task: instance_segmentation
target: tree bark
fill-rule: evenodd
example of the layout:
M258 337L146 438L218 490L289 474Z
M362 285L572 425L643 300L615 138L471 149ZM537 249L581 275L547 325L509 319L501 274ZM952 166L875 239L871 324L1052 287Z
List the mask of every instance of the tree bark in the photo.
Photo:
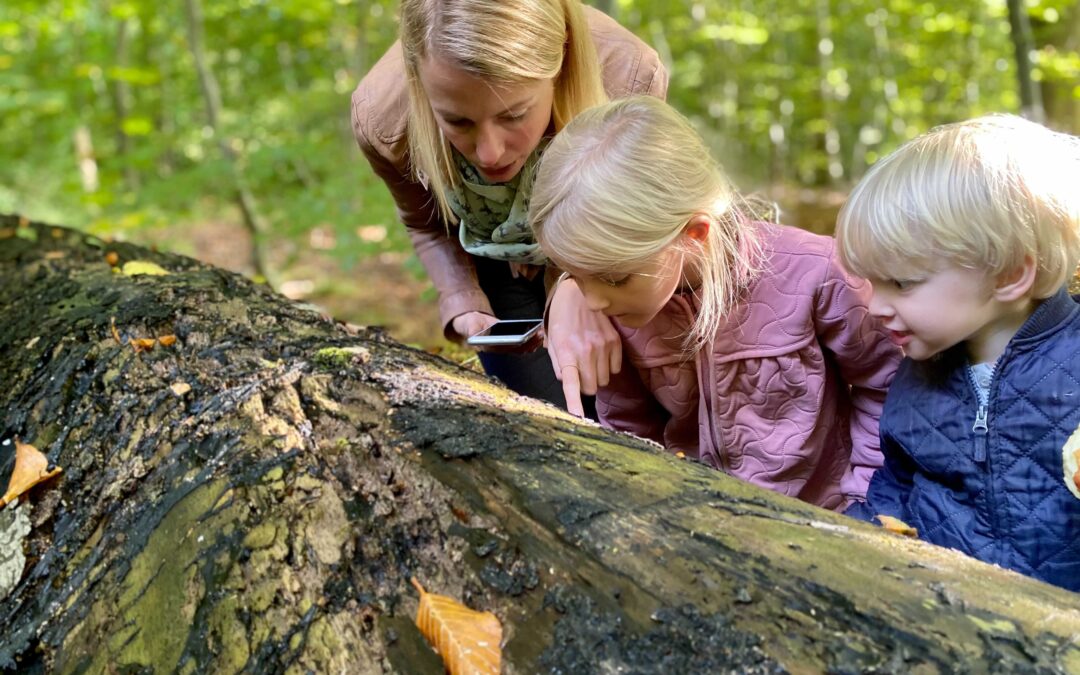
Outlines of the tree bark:
M57 672L441 672L442 665L411 623L418 601L408 579L497 615L504 626L504 672L831 672L1080 671L1080 596L751 486L629 436L610 433L431 355L397 344L376 330L349 330L238 276L183 258L3 216L0 221L0 400L2 440L16 436L44 452L64 473L32 490L18 509L31 531L0 527L25 552L25 565L0 607L0 669ZM130 276L110 270L109 251L125 261L153 261L170 272L167 276ZM138 353L126 340L176 334L177 343ZM13 470L13 443L0 444L0 480Z

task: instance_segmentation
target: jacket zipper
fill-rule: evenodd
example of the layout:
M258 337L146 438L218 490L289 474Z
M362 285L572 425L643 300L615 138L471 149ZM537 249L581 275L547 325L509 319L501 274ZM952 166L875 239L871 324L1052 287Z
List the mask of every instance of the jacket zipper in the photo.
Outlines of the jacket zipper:
M986 488L988 495L988 500L986 504L988 518L994 537L994 545L998 550L999 557L1003 550L1003 541L997 534L1000 530L998 510L995 506L996 502L996 494L992 463L988 457L988 410L990 401L992 397L996 376L1005 355L1001 356L993 369L987 389L987 399L984 404L979 395L979 390L970 366L965 365L969 382L972 387L978 404L975 421L972 427L975 442L974 459L977 463L985 467L986 481Z
M969 366L965 366L970 383L977 402L977 408L975 421L972 430L975 436L974 460L981 464L987 461L989 388L988 386L987 403L983 402L979 394L979 387L975 381ZM993 374L989 384L993 385Z

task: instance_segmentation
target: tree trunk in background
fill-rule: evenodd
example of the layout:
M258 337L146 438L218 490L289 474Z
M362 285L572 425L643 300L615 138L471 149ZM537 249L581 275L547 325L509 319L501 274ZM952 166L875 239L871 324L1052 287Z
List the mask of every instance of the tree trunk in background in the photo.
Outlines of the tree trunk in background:
M832 55L835 47L832 37L831 12L828 0L816 0L817 51L819 67L819 89L821 97L822 117L825 124L823 144L826 160L825 184L831 185L844 177L845 172L841 157L841 149L840 136L835 117L834 102L835 95L834 86L828 81L833 65Z
M1015 51L1015 57L1022 116L1040 123L1045 122L1045 117L1039 85L1032 77L1032 66L1030 54L1034 48L1029 17L1024 0L1007 0L1010 28Z
M1048 124L1059 130L1074 134L1080 134L1080 95L1075 94L1077 83L1068 79L1059 77L1053 80L1043 80L1041 87ZM1056 26L1044 28L1047 39L1039 41L1050 47L1058 54L1080 53L1080 3L1074 3L1071 7L1065 8L1062 17Z
M633 438L604 431L433 356L402 346L373 330L348 331L240 277L186 259L0 217L0 388L1 440L17 436L46 453L64 473L30 492L28 503L0 512L0 532L23 547L26 564L0 606L0 669L60 672L442 672L442 666L412 624L418 601L408 579L497 615L504 626L506 672L877 672L1032 671L1060 673L1080 671L1080 596L748 485ZM171 272L166 276L128 276L112 272L104 257L111 250L124 262L153 261ZM176 334L177 343L137 354L126 340ZM0 477L12 470L12 443L0 444ZM9 525L16 515L33 527L28 535Z
M112 98L116 127L117 155L123 166L125 188L131 192L137 192L140 187L140 178L132 160L131 140L125 127L131 109L131 91L124 74L120 72L113 77L109 89ZM117 31L114 52L115 67L121 71L129 67L129 53L130 35L134 19L127 17L117 18Z
M242 214L244 224L252 239L252 262L255 274L269 280L271 272L267 266L263 250L266 227L259 213L255 198L248 186L236 157L219 123L222 106L219 87L213 72L207 63L203 42L203 20L200 0L185 0L190 48L194 59L207 113L208 123L216 139L220 150L232 173L236 192L236 200Z

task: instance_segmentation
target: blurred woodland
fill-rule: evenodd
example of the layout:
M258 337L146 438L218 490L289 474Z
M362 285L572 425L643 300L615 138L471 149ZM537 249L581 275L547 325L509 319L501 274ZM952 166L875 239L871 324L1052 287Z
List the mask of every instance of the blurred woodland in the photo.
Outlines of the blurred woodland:
M156 2L151 0L5 0L0 6L0 141L7 154L0 168L0 210L191 254L268 280L291 296L308 298L348 321L387 324L407 341L438 341L431 297L386 191L356 150L349 127L349 93L395 37L397 2L374 0L261 0ZM781 203L791 223L824 231L847 190L876 159L931 126L991 111L1020 112L1071 134L1080 131L1080 8L1077 0L843 0L595 0L595 4L657 48L671 73L669 100L697 123L741 188L765 192ZM408 329L408 320L421 320L423 328Z

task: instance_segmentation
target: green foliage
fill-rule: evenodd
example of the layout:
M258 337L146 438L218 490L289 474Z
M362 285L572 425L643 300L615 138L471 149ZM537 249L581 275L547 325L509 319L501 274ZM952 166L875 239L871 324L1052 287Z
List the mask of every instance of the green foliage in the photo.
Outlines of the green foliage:
M227 146L270 227L269 237L295 239L300 246L314 229L333 237L335 255L348 266L367 255L409 248L387 192L360 156L351 137L348 109L351 89L394 39L396 4L393 0L337 0L325 4L296 0L203 3L204 52L221 90L223 109L217 138L210 126L189 37L184 4L131 0L6 0L0 7L0 141L7 152L0 168L0 210L120 234L232 212L236 177L220 147ZM847 185L884 153L932 125L989 111L1016 111L1015 64L1003 0L928 2L909 0L621 0L598 3L657 48L672 72L669 100L697 122L728 169L754 184ZM1035 78L1043 83L1055 125L1075 132L1080 126L1080 56L1075 49L1080 23L1076 0L1028 0L1038 46Z

